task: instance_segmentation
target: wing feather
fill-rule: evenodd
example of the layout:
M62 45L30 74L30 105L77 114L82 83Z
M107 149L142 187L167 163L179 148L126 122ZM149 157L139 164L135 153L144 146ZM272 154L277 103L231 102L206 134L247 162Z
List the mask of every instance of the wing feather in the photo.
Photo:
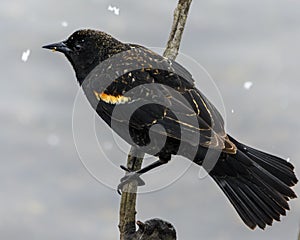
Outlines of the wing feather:
M140 65L140 68L127 72L115 80L103 91L106 95L110 94L113 96L123 96L131 100L118 105L107 102L101 101L97 105L97 111L106 116L100 116L104 119L110 119L110 121L115 121L123 125L117 131L122 131L126 125L138 130L148 128L156 124L162 124L165 130L156 130L158 134L164 135L187 142L192 145L199 143L201 146L219 149L230 152L235 151L235 146L230 141L225 133L223 118L210 101L195 87L193 78L189 72L182 66L178 63L165 58L148 49L135 45L131 45L134 53L130 52L127 57L125 56L127 67L130 61L134 64ZM86 95L92 97L86 92L92 92L99 91L98 87L100 83L96 84L89 84L85 89ZM180 131L178 131L178 125L180 125ZM181 137L184 132L184 139ZM92 81L100 81L95 79Z

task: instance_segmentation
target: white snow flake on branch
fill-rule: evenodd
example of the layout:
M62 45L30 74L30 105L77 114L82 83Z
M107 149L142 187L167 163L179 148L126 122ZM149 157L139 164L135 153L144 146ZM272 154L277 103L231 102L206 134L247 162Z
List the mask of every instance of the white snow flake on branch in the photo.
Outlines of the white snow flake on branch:
M248 81L243 84L245 85L243 85L246 90L248 90L252 87L253 83L249 81Z
M22 53L22 57L21 58L23 62L26 62L27 61L30 54L30 50L28 49Z
M114 12L115 15L119 15L120 9L115 6L113 6L109 5L108 8L108 10Z

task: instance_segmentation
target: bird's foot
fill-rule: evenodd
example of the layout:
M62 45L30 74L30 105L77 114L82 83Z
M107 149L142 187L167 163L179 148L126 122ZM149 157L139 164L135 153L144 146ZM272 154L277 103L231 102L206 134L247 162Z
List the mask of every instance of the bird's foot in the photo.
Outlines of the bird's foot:
M117 188L117 192L121 195L122 191L123 191L123 187L127 184L135 181L136 183L137 181L137 186L141 186L145 185L145 183L140 177L141 174L138 173L129 169L124 166L121 165L120 167L125 171L126 171L126 175L120 179L120 183Z

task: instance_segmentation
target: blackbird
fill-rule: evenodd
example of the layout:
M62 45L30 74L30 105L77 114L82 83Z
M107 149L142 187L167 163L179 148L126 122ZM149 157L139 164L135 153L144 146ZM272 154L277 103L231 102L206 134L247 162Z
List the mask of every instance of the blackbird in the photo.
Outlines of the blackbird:
M297 183L293 165L284 159L248 146L236 140L225 132L223 118L214 106L196 87L193 77L183 66L144 47L136 44L123 43L110 35L101 31L87 29L74 32L67 40L44 46L44 48L63 53L72 65L76 74L77 81L82 88L91 105L102 119L118 134L129 143L144 152L158 157L157 161L136 172L132 172L124 167L128 174L123 178L119 188L132 179L137 179L140 185L144 184L139 175L168 162L173 155L180 155L189 159L199 166L203 166L225 194L245 224L253 230L256 226L262 229L272 224L274 220L280 221L280 216L285 214L289 207L288 201L297 196L291 188Z

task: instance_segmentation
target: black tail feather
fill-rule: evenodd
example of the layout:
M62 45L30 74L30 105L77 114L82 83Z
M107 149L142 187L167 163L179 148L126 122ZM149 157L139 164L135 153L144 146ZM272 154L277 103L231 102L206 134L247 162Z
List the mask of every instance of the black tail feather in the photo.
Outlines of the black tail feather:
M250 147L247 147L230 137L230 140L235 143L239 150L246 154L249 157L258 164L265 169L266 169L273 175L278 178L282 181L287 185L290 186L294 186L297 182L298 181L293 171L294 170L294 166L292 164L285 160L280 158L263 152Z
M230 141L234 142L238 149L236 154L227 154L225 158L221 156L216 165L210 173L210 174L226 195L240 216L247 226L253 229L257 226L263 229L268 225L272 225L273 220L280 221L280 215L286 215L286 210L289 210L288 200L298 197L290 187L294 186L298 181L293 170L294 168L292 164L280 158L249 147L242 144L230 137Z

